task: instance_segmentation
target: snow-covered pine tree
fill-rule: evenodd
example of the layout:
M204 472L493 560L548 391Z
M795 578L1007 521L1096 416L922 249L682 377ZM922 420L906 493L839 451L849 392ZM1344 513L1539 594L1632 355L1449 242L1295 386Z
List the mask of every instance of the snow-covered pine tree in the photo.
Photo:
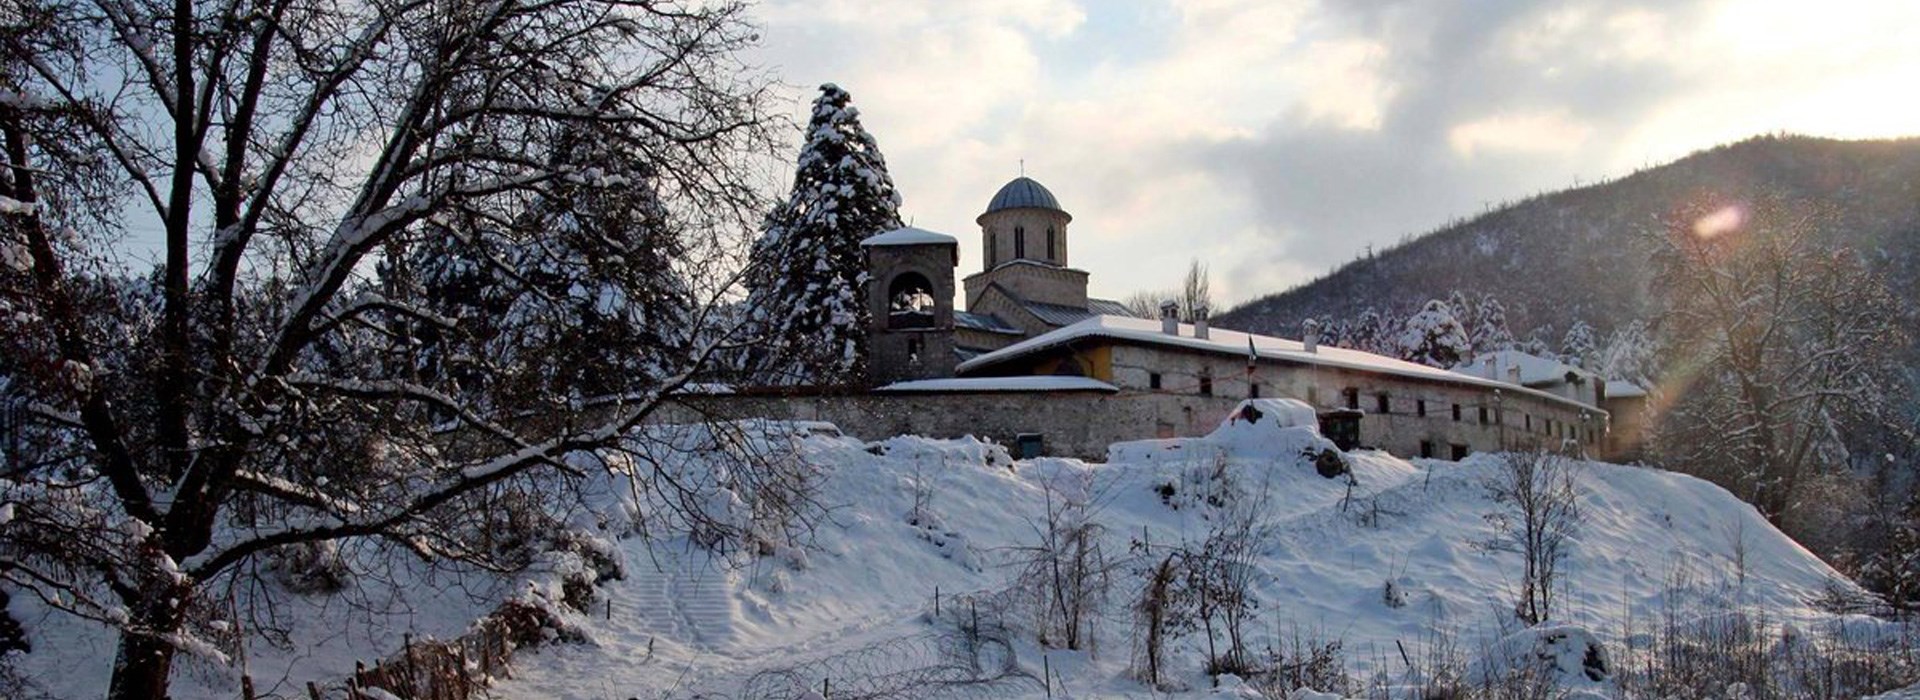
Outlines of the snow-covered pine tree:
M422 344L417 371L449 391L497 402L529 405L636 392L650 387L662 372L651 359L686 342L691 293L673 263L685 250L684 242L671 227L643 158L617 140L570 129L555 137L551 159L566 174L544 187L505 222L475 218L430 222L420 243L409 250L402 264L382 267L390 283L415 283L435 313L454 322L451 329L423 322L416 331Z
M1646 323L1640 320L1634 320L1614 332L1598 354L1596 370L1608 379L1628 381L1644 387L1650 386L1656 373L1655 360L1655 345Z
M1456 289L1450 293L1446 303L1450 311L1469 339L1473 338L1478 331L1479 314L1478 309L1464 293Z
M1402 359L1435 367L1448 368L1458 364L1470 347L1468 339L1458 320L1453 317L1446 302L1431 299L1421 311L1409 318L1399 337Z
M859 242L868 237L903 225L898 212L901 201L876 142L862 126L846 90L825 83L816 99L789 197L768 216L764 234L753 254L752 288L747 304L763 344L748 368L757 380L778 384L840 384L863 381L869 314L864 302L865 264Z
M1470 334L1471 346L1474 354L1483 354L1513 349L1517 343L1508 326L1504 305L1491 295L1484 295L1477 306L1477 318Z
M1344 347L1370 352L1379 353L1383 346L1391 343L1388 333L1385 317L1373 308L1368 306L1348 327L1344 337Z
M1575 320L1564 336L1560 345L1559 356L1560 361L1578 367L1587 367L1593 365L1597 346L1594 329L1583 320Z

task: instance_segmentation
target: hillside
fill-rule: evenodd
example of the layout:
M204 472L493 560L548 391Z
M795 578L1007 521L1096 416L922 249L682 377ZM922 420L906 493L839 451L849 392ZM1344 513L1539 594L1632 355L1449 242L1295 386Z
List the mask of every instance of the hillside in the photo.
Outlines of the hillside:
M823 466L823 496L836 507L806 553L789 552L730 569L682 544L623 544L627 578L609 585L613 613L581 622L589 643L536 649L499 693L506 697L805 698L825 684L839 697L1049 697L1039 678L1049 672L1059 697L1161 697L1126 675L1138 641L1130 610L1151 556L1196 543L1236 507L1256 507L1262 520L1249 578L1256 601L1247 644L1255 650L1325 650L1355 678L1420 683L1400 655L1403 646L1417 667L1443 655L1462 668L1476 668L1516 628L1506 610L1518 556L1481 547L1493 534L1486 482L1499 469L1496 458L1408 462L1374 451L1348 454L1356 482L1320 477L1300 448L1323 443L1309 428L1288 428L1270 434L1116 444L1105 465L1050 458L1015 462L997 445L903 437L873 444L821 436L801 445L807 462ZM1888 628L1868 618L1833 616L1810 605L1831 586L1852 586L1726 491L1698 479L1647 469L1584 462L1577 467L1585 518L1566 566L1565 598L1554 623L1589 631L1621 659L1623 637L1644 640L1660 619L1687 626L1745 610L1803 629L1879 637ZM1040 539L1049 512L1070 512L1069 503L1086 504L1085 517L1099 526L1097 546L1114 561L1110 594L1092 624L1091 651L1042 650L1020 603L1019 561ZM1261 697L1209 688L1200 633L1191 630L1169 645L1165 687L1201 696ZM988 643L977 655L954 652L976 619Z
M351 542L342 551L355 570L338 592L290 594L268 618L285 637L252 642L245 663L266 697L302 697L305 681L336 682L360 662L394 653L406 636L447 638L500 600L517 599L555 611L570 641L523 650L491 695L509 698L807 698L825 682L829 697L1050 697L1045 678L1059 697L1265 697L1231 679L1216 689L1203 669L1209 646L1196 624L1169 628L1160 693L1132 678L1140 634L1132 612L1152 562L1191 551L1245 513L1253 534L1236 567L1251 598L1245 643L1259 665L1307 670L1264 678L1267 693L1309 684L1359 697L1388 687L1395 698L1476 683L1474 673L1523 674L1547 657L1550 680L1581 697L1615 696L1674 631L1704 640L1752 639L1760 650L1812 650L1815 660L1916 653L1911 631L1868 617L1827 613L1814 601L1857 588L1727 492L1702 480L1663 471L1586 462L1573 463L1581 515L1557 584L1559 600L1549 622L1529 630L1513 621L1512 595L1521 555L1495 547L1494 515L1508 510L1488 492L1503 462L1491 454L1456 462L1400 459L1371 450L1342 455L1352 477L1323 477L1312 455L1332 446L1281 402L1263 402L1270 418L1231 422L1209 437L1117 443L1104 464L1049 458L1015 461L997 444L904 436L867 444L815 426L754 425L813 481L821 506L807 540L715 555L688 535L637 537L634 527L655 517L621 454L573 461L608 468L578 495L578 510L554 541L584 542L616 575L593 588L583 609L559 602L573 596L557 579L587 563L557 551L525 576L434 573ZM1047 613L1030 598L1045 582L1020 576L1048 528L1049 512L1060 522L1091 524L1087 542L1105 583L1078 651L1041 647ZM38 605L16 603L15 612L34 622L36 645L21 669L54 697L98 696L105 685L113 637L104 625L38 615ZM703 482L725 470L732 457L705 447L698 428L638 449L679 477ZM235 697L239 672L217 651L198 655L172 689L176 698ZM703 508L748 519L738 493L718 488ZM1611 677L1596 681L1584 675L1603 656ZM1908 674L1911 664L1881 663L1878 672Z
M1795 136L1768 136L1714 148L1613 181L1538 196L1445 227L1349 264L1316 281L1245 303L1216 318L1217 326L1293 337L1304 317L1355 318L1368 307L1403 317L1429 299L1444 299L1456 289L1475 297L1491 293L1506 305L1509 326L1519 337L1546 326L1563 331L1575 320L1584 320L1603 334L1628 320L1647 317L1647 246L1640 235L1658 229L1660 218L1680 202L1710 194L1739 198L1765 191L1834 206L1839 225L1824 233L1832 240L1866 252L1882 266L1896 291L1912 299L1920 291L1920 138L1877 141L1844 141Z

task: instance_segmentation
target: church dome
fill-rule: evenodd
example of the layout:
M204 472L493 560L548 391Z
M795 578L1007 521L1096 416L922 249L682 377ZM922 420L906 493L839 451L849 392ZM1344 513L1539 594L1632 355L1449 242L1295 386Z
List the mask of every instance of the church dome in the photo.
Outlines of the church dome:
M994 195L983 215L1007 209L1026 208L1039 208L1066 213L1052 193L1038 182L1030 178L1022 176L1007 183Z

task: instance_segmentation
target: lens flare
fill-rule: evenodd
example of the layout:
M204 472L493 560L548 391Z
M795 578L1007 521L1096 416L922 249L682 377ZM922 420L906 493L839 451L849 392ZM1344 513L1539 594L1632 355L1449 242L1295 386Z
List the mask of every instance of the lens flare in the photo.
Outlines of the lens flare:
M1701 217L1694 222L1693 231L1696 236L1705 239L1711 239L1740 228L1746 218L1745 212L1738 205L1730 205Z

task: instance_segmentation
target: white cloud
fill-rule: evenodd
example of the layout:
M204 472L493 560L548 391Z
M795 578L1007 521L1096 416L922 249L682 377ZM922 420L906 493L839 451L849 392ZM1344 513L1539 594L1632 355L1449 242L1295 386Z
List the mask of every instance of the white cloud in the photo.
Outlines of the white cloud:
M811 85L832 80L849 89L886 153L916 224L958 235L968 266L980 261L974 217L998 186L1018 173L1020 160L1074 212L1074 263L1093 272L1094 293L1110 296L1173 285L1192 255L1213 262L1219 291L1235 302L1298 283L1370 245L1377 247L1495 202L1605 176L1751 134L1786 129L1846 137L1912 132L1920 113L1920 3L1823 2L1526 0L1466 12L1441 0L1359 3L1304 0L1169 0L1157 5L1046 1L780 0L762 7L768 60L799 86L796 103L811 99Z
M1500 152L1529 154L1576 152L1593 133L1593 128L1577 120L1565 109L1558 110L1499 114L1456 125L1448 133L1448 143L1463 158L1471 159L1486 152Z

